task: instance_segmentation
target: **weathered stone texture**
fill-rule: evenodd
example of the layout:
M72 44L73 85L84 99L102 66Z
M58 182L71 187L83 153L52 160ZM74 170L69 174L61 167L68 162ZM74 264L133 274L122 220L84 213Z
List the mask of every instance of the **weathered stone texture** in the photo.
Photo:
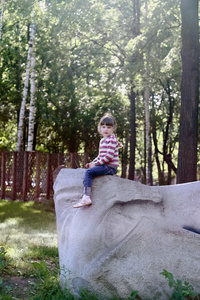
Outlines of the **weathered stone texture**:
M105 298L117 295L126 299L133 290L138 290L142 299L168 299L172 292L168 286L168 281L160 273L165 269L173 274L175 279L187 280L200 293L200 233L200 186L200 182L196 182L172 186L152 187L145 186L140 183L121 178L117 176L102 176L94 179L92 190L93 206L74 209L73 204L80 198L82 191L82 184L84 169L62 169L59 173L54 184L54 198L56 211L60 267L70 271L70 283L74 294L78 293L80 287L103 294ZM62 272L60 283L64 283L64 272Z

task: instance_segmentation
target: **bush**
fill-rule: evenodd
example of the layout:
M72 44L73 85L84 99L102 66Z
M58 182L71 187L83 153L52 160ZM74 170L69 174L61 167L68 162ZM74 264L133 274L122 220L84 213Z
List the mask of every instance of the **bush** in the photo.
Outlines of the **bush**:
M10 259L10 261L6 261L6 258L5 257L7 252L5 251L4 247L1 247L0 252L0 276L6 267L11 261Z
M67 284L66 282L66 287L65 289L61 289L59 282L59 269L57 268L52 269L54 270L49 270L45 261L41 260L40 263L35 262L33 263L32 264L37 272L35 274L38 279L38 281L35 285L32 299L35 300L39 300L43 299L48 300L52 300L67 299L71 300L75 299L73 295L71 295L69 289L67 289Z
M196 299L199 299L198 296L197 292L195 292L192 286L186 281L185 280L184 285L181 280L177 279L176 281L172 275L173 274L164 269L160 274L164 276L169 280L169 287L174 289L172 296L172 299L180 300L191 299L195 299L195 297L197 297Z

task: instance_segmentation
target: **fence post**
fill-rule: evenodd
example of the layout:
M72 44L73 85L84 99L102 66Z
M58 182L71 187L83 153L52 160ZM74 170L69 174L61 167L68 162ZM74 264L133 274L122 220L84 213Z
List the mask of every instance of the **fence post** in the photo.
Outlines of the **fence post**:
M16 199L16 169L17 153L15 152L13 152L13 159L12 172L13 176L12 185L12 190L11 199L14 200Z
M28 172L28 152L25 151L24 154L24 163L23 178L23 184L22 199L24 201L26 201L27 190L27 186Z
M5 199L5 181L6 165L6 155L4 151L2 154L2 160L1 175L1 199Z
M24 201L28 201L30 199L37 199L41 197L46 194L46 199L50 199L52 191L53 175L53 170L59 166L63 167L66 163L68 167L69 158L70 156L70 164L71 168L79 168L79 157L76 152L64 154L65 153L59 153L56 158L55 154L44 154L37 152L33 152L36 156L32 157L32 152L22 151L17 152L13 152L11 157L11 153L1 152L0 155L0 198L4 199L8 197L13 200L20 199ZM7 177L8 179L11 190L8 190L7 185ZM87 160L87 153L85 156L85 163ZM43 154L45 158L43 162L43 160ZM36 185L32 185L32 179L34 184ZM6 162L9 160L10 158L10 162Z
M85 165L89 162L89 153L88 152L84 152L84 166L83 166L85 169Z
M63 157L61 156L64 156L60 153L58 153L58 166L62 165L63 163Z
M24 152L20 151L15 153L17 154L17 155L16 172L16 190L17 198L20 193L20 198L22 199L23 182L23 178L24 162Z
M41 160L41 154L40 152L36 152L36 179L35 194L35 198L38 199L40 195L40 180L41 170L40 166Z
M48 152L47 157L47 174L46 189L46 198L49 199L50 199L50 183L51 167L51 156Z

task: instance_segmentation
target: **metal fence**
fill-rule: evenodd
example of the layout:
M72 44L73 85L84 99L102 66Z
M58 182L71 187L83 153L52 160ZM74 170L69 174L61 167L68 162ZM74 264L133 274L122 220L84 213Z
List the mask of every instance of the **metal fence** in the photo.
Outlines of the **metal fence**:
M29 201L29 200L38 201L53 198L53 173L56 168L61 165L72 168L82 167L87 161L87 155L82 155L75 153L65 153L67 154L57 153L52 154L37 152L28 152L0 152L0 198L5 199Z

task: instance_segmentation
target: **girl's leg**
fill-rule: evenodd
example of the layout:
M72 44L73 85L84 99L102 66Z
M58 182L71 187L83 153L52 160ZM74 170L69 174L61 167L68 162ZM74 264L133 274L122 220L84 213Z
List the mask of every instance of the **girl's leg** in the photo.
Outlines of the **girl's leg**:
M112 175L116 174L116 170L112 168L105 165L101 165L103 166L97 166L87 169L85 172L83 183L84 187L84 194L89 195L91 195L92 179L95 177L105 175Z
M90 197L91 193L92 179L97 176L106 175L114 175L116 172L116 170L107 166L103 165L104 166L99 166L87 169L85 172L84 177L83 183L84 185L84 190L83 195L81 199L78 203L73 206L74 208L78 208L84 206L92 204L92 202Z

